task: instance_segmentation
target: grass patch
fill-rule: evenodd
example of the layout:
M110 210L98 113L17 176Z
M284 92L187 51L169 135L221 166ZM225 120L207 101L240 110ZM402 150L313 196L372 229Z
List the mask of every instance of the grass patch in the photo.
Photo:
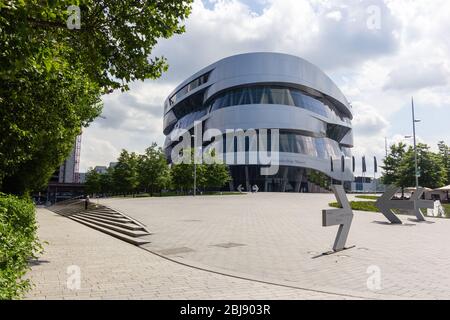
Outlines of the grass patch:
M375 202L371 201L351 201L350 203L351 207L353 210L362 211L375 212L379 212L378 208L375 206ZM442 204L445 212L445 218L450 218L450 204ZM328 206L336 208L340 208L339 204L337 202L333 202L328 204L330 205ZM397 214L401 214L401 212L397 209L393 209L393 211Z
M450 204L443 204L443 205L445 212L445 216L446 218L450 218Z
M363 195L359 195L355 196L356 198L370 200L378 200L379 198L379 196Z
M378 208L376 207L374 202L372 201L350 201L350 205L352 209L352 210L363 211L375 212L379 212ZM329 203L329 206L337 208L340 208L339 204L336 202L331 202L333 203Z

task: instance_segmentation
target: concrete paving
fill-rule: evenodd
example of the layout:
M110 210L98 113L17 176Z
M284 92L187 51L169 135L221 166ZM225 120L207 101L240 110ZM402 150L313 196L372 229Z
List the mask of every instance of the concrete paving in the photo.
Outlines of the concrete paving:
M44 209L37 209L37 218L40 224L39 233L41 240L49 242L45 245L45 254L32 264L32 269L27 275L34 283L33 289L27 294L26 299L265 299L354 299L350 297L260 283L231 277L197 269L172 262L127 243Z
M41 238L50 242L40 264L34 266L30 276L37 285L28 298L71 298L220 299L339 299L362 298L389 299L450 299L450 273L450 220L434 219L422 223L414 222L413 217L401 216L404 225L389 225L381 214L356 211L348 242L353 248L333 255L319 256L332 248L337 227L322 228L321 223L321 212L334 197L329 194L301 194L259 193L245 195L151 198L117 198L100 200L104 204L119 210L145 224L152 233L150 243L139 248L120 241L45 210L38 210ZM79 266L82 274L81 290L67 289L67 268L70 264Z
M389 225L380 213L356 212L350 232L348 243L357 247L337 254L315 258L322 253L331 249L338 227L322 228L321 223L321 212L334 197L330 194L305 194L259 193L246 195L124 199L119 198L103 200L102 203L122 211L145 224L154 234L150 236L151 242L144 247L176 261L218 272L259 280L340 294L371 298L450 299L450 220L434 219L421 223L416 222L413 217L399 216L405 223L401 225Z

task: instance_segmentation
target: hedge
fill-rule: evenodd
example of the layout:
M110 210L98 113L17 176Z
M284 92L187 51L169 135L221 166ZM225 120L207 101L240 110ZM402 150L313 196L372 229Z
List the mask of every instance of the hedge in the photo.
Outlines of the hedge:
M37 237L37 224L35 218L35 208L30 199L13 196L0 193L0 299L19 299L30 289L31 285L30 280L22 278L29 269L29 259L36 258L36 255L42 251L42 248Z

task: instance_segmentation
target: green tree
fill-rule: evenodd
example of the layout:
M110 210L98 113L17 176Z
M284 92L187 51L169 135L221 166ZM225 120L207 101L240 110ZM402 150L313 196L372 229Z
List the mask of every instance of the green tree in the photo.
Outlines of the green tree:
M430 151L430 147L425 144L417 144L417 154L418 166L420 174L419 181L420 186L426 187L434 189L435 188L442 187L445 183L445 168L439 155ZM413 147L410 147L403 156L400 163L398 180L397 178L396 184L401 187L408 187L415 186L415 170L414 151Z
M141 155L138 162L138 171L139 181L142 188L153 196L153 193L157 191L161 192L161 188L162 189L168 186L170 180L170 176L169 167L165 155L160 147L159 148L155 142L150 147L146 149L145 154Z
M87 126L101 111L100 96L115 89L128 90L128 83L135 80L156 79L167 69L167 61L162 57L152 57L151 53L158 40L184 31L182 22L190 12L191 1L165 0L145 1L125 0L121 1L109 0L14 1L0 0L0 82L0 158L0 190L17 193L22 193L39 188L46 183L54 170L68 155L81 128ZM68 29L67 22L73 13L67 10L68 6L74 4L80 7L81 29Z
M86 173L85 189L87 193L92 194L97 194L101 192L101 176L103 176L93 169Z
M189 150L183 150L183 152L188 152L190 155L190 159L189 163L172 164L170 171L172 187L183 192L187 192L189 190L193 190L194 184L194 169L196 173L196 183L197 187L205 187L205 176L203 173L204 169L204 165L200 164L194 164L193 160L194 154L193 148Z
M317 185L323 188L330 190L330 185L331 179L329 176L322 172L315 170L311 170L311 171L308 176L308 180Z
M398 144L391 145L389 154L384 160L384 166L381 166L383 170L382 182L386 185L397 185L403 188L408 186L408 184L403 185L399 185L400 173L400 166L403 158L406 152L406 145L401 142Z
M204 187L212 189L220 188L224 186L228 182L232 179L231 178L228 167L226 164L220 162L215 156L215 150L209 154L212 160L213 160L211 164L202 164L202 168L200 172L202 176L200 180L204 182Z
M110 167L111 168L108 168L106 172L100 175L99 179L100 185L100 193L105 194L110 194L114 192L115 191L114 187L113 176L114 169Z
M172 164L170 171L172 187L177 190L184 192L186 192L193 189L194 175L194 167L190 164L181 163L179 164Z
M113 174L113 182L115 186L116 190L124 195L129 194L134 194L137 190L139 184L138 175L138 155L134 152L129 153L129 152L123 149L118 159L118 162L114 169Z
M450 147L443 141L438 142L439 154L443 163L446 172L445 179L446 177L445 185L449 185L450 183Z

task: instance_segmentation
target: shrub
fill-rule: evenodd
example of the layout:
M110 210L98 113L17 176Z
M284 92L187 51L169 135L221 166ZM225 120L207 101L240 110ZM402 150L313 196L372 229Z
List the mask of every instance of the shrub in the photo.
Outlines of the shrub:
M23 277L29 268L28 264L29 258L36 258L36 254L43 250L36 235L37 227L35 216L35 209L33 204L30 199L23 198L19 198L15 196L0 193L0 299L16 299L21 297L31 286L30 280L24 280Z

